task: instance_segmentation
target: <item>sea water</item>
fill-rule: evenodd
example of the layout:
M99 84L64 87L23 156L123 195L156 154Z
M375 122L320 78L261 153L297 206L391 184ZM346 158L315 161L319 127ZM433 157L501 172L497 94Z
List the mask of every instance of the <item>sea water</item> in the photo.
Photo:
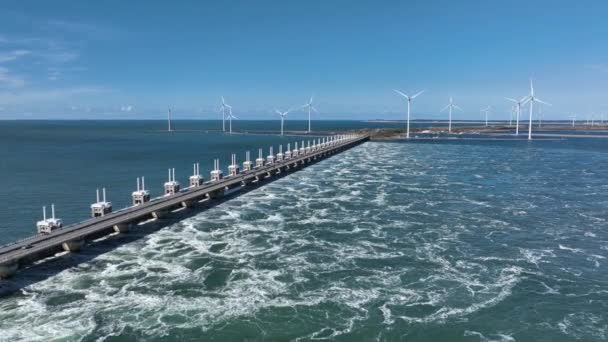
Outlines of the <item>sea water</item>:
M150 232L135 229L127 235L86 247L83 251L32 268L0 283L5 290L0 299L0 340L167 341L225 340L460 341L602 341L608 339L608 174L608 141L578 138L565 140L368 142L205 211ZM3 239L19 236L35 220L40 204L56 202L60 216L75 220L85 216L96 186L107 186L112 201L126 205L136 176L146 175L147 184L159 194L166 167L176 166L185 179L191 162L202 161L208 170L213 157L255 148L287 141L277 137L247 136L231 137L216 133L162 134L147 127L124 129L115 123L42 123L33 132L11 129L13 148L2 150L2 193Z

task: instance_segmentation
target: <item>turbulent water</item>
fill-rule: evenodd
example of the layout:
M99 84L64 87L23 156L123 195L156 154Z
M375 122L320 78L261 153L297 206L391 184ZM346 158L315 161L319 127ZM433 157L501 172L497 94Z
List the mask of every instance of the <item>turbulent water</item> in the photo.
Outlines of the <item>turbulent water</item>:
M150 234L130 233L138 238L105 251L103 245L87 247L82 253L63 257L79 265L65 269L51 265L41 265L37 271L48 275L32 282L27 272L4 285L22 289L0 298L0 340L155 341L225 340L462 341L602 341L608 339L608 196L608 156L603 148L580 148L584 143L508 141L504 142L418 143L370 142Z

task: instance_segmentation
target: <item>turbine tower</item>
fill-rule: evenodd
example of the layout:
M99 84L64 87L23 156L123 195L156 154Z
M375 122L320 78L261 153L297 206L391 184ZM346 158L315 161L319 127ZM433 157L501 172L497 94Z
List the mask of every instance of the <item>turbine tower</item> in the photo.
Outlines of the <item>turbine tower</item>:
M304 109L304 108L308 109L308 129L307 133L311 133L311 111L313 111L316 113L318 113L318 111L314 108L312 104L314 96L311 96L311 97L308 103L307 103L301 108Z
M223 95L221 98L221 103L222 121L222 131L225 132L226 130L225 123L226 117L227 119L226 110L229 110L231 113L232 108L230 105L226 104Z
M517 108L516 115L516 134L514 135L518 136L519 134L519 120L521 112L521 106L524 105L527 100L528 97L526 96L519 100L520 101L510 98L504 98L507 100L512 102L516 104Z
M228 106L229 111L228 112L227 118L229 119L229 134L232 134L232 119L239 119L233 115L232 112L232 107Z
M550 106L551 104L548 103L541 100L534 95L533 81L534 80L530 79L530 95L526 98L526 102L529 102L529 119L528 136L528 140L532 140L532 126L533 106L534 102L536 102Z
M450 96L449 103L445 108L440 111L443 112L447 109L449 110L449 123L448 132L451 133L452 121L452 111L454 108L458 110L462 111L462 109L456 105L453 104L453 98L451 97Z
M287 115L290 111L291 110L288 110L284 112L282 112L277 109L276 112L280 117L281 123L281 134L279 135L283 136L284 134L283 135L284 129L283 131L284 125L284 120Z
M171 119L171 109L169 109L168 112L168 132L172 132Z
M394 90L397 94L403 97L407 100L407 123L406 138L410 138L410 118L411 104L414 99L424 92L424 90L421 91L417 93L412 96L409 96L402 92L398 90Z
M572 121L572 127L575 127L576 115L577 114L573 114L571 117Z
M487 128L488 124L488 115L491 109L491 106L489 106L483 109L481 109L481 112L485 113L485 125Z

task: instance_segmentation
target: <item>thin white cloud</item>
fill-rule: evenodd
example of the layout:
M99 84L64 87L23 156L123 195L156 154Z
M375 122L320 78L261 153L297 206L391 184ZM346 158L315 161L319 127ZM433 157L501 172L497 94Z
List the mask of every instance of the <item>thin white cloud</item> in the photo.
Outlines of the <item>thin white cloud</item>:
M0 90L14 91L19 90L19 94L9 96L3 94L7 100L13 102L20 98L24 98L24 105L28 105L30 96L35 99L41 98L44 81L55 81L59 79L66 73L85 70L86 69L73 64L80 58L80 53L64 41L42 38L14 37L0 36L4 43L0 44ZM20 60L27 55L28 59ZM53 93L50 89L46 93ZM26 90L31 90L30 94ZM25 96L20 94L29 94Z
M25 87L26 83L25 79L19 76L12 74L8 69L4 67L0 67L0 88L8 88L12 89Z
M20 106L25 104L30 105L66 102L71 102L77 100L82 97L96 95L109 92L109 90L104 88L84 86L79 87L44 89L25 89L0 92L0 103L11 105L16 105Z
M3 63L12 61L16 60L21 57L29 55L32 53L30 50L26 50L18 49L20 50L15 50L3 52L0 52L0 63Z
M68 63L76 60L80 57L80 53L76 48L74 43L68 43L62 40L44 38L20 37L11 37L11 39L4 37L5 41L5 47L0 46L0 63L14 60L27 55L47 63L58 64Z

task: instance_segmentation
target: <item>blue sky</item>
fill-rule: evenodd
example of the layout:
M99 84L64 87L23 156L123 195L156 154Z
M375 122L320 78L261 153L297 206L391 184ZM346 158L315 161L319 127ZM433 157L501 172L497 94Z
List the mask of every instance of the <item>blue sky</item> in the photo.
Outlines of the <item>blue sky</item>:
M414 118L439 119L446 115L439 113L451 95L464 110L454 118L481 119L480 107L493 106L492 118L508 118L510 105L502 97L522 97L527 94L529 78L534 77L537 95L554 106L542 109L545 118L566 118L575 112L581 118L604 111L608 119L608 20L608 1L343 1L149 1L19 1L5 0L0 6L0 119L97 118L153 119L163 118L168 107L174 108L176 118L218 119L219 98L223 94L241 119L275 119L274 109L302 105L313 92L320 119L402 118L405 104L391 89L409 92L427 89L414 104ZM304 113L293 112L291 119L304 118Z

